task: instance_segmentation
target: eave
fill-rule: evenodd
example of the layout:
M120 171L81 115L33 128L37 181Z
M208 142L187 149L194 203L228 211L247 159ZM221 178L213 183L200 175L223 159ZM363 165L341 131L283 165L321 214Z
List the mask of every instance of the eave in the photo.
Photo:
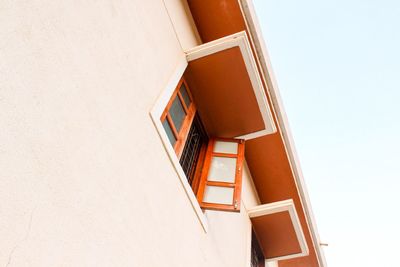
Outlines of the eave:
M266 94L277 128L277 133L250 140L246 144L246 159L262 204L269 204L292 198L309 251L308 255L292 259L279 261L279 267L309 267L326 266L325 259L321 248L316 226L306 188L287 121L283 106L280 100L278 88L276 83L257 21L251 0L218 0L187 0L202 41L206 43L242 31L246 31L250 39L250 43Z

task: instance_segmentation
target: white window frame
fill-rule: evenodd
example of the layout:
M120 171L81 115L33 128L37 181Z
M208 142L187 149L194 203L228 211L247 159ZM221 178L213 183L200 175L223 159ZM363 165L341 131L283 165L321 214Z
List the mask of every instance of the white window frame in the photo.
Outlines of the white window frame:
M166 86L162 91L155 104L151 110L150 113L151 118L162 141L165 149L182 185L183 185L187 196L201 224L204 231L207 232L208 230L208 223L205 215L202 210L192 189L180 164L173 147L170 142L160 119L161 116L172 96L188 65L185 55L182 55L182 57L179 61L178 65Z

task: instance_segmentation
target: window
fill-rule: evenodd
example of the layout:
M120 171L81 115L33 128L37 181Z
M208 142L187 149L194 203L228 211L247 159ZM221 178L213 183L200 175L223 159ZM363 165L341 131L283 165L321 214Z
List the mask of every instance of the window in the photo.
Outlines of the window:
M251 252L251 267L265 267L265 261L263 253L260 245L255 234L254 229L252 232Z
M184 79L182 78L174 92L161 117L162 124L170 142L173 147L188 181L194 192L197 192L199 178L198 176L201 169L201 164L205 154L206 145L208 141L208 138L198 114L187 85Z
M201 175L199 191L198 190L197 198L202 208L229 211L240 211L240 207L242 176L242 169L244 157L244 141L240 139L230 139L212 138L208 144L203 171Z
M181 79L166 108L161 116L161 120L162 124L175 151L178 157L180 157L182 153L189 130L195 116L196 112L196 108L194 104L186 83L184 79Z
M198 113L191 92L186 82L183 77L179 82L160 118L163 127L170 143L173 147L176 155L189 183L193 190L201 207L205 209L210 209L228 211L240 211L241 184L242 168L244 157L244 141L239 139L232 139L209 137L206 132L200 117Z
M185 144L182 154L180 158L180 164L194 192L198 192L197 191L199 184L199 177L201 170L203 166L206 149L206 145L208 142L208 137L205 131L201 121L198 115L195 115L195 117L188 133Z

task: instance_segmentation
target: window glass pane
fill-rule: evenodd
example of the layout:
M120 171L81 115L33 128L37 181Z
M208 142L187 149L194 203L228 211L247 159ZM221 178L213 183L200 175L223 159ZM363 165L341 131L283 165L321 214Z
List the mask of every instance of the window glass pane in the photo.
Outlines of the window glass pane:
M180 92L186 105L186 107L189 107L191 102L190 98L187 91L186 87L184 83L182 83L180 90Z
M235 158L217 157L213 157L211 161L210 169L208 175L208 180L211 181L215 181L224 182L235 183L236 163L237 159Z
M182 126L182 124L186 115L179 97L176 97L173 101L173 102L169 111L169 113L172 119L174 125L177 131L178 132L179 132Z
M170 125L167 119L165 119L162 123L163 126L166 132L170 142L173 147L176 142L176 139L174 135Z
M217 140L214 144L214 152L220 153L237 154L238 152L238 143L234 142L218 141Z
M233 202L234 188L227 187L211 186L206 186L203 201L204 202L208 203L225 204L229 205L233 204Z

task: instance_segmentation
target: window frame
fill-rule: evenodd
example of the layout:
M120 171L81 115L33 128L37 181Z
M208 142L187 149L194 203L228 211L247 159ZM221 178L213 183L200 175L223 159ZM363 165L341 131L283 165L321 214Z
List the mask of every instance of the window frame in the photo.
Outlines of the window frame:
M203 169L201 173L200 182L199 188L197 194L197 198L202 208L206 209L222 211L240 212L241 203L242 183L243 176L244 154L244 143L245 143L243 139L225 138L210 138L209 144L208 144L204 162ZM214 181L208 181L208 174L210 170L211 161L213 157L236 158L235 179L233 183L228 182ZM213 186L229 188L233 188L234 190L232 204L227 204L209 203L203 201L205 193L205 188L208 186ZM214 148L216 141L234 142L238 143L237 154L229 153L214 152Z
M197 109L191 92L189 87L183 75L182 75L165 108L160 117L161 124L163 124L166 119L168 123L176 140L173 146L174 150L179 161L180 161L192 126L197 115ZM188 180L192 180L192 183L189 183L195 195L197 194L200 182L200 177L201 171L203 167L206 149L207 149L207 142L201 146L200 150L200 154L198 156L198 163L194 170L193 177L189 177L185 176ZM182 123L181 128L177 131L175 124L171 115L170 110L173 104L176 99L179 100L184 112L185 112L185 116ZM182 84L185 88L185 90L190 100L190 104L188 107L181 93ZM199 116L198 118L201 125L201 120Z
M168 80L165 84L163 89L154 104L149 113L151 119L160 138L175 171L183 187L187 197L189 200L194 212L206 234L208 231L208 222L206 217L197 200L197 198L191 186L187 180L186 176L180 164L179 160L173 147L171 144L162 124L160 118L172 96L187 67L188 63L185 57L181 57L177 62L177 66Z
M203 168L205 159L206 152L208 144L209 138L203 126L199 115L195 114L193 121L189 128L187 137L183 146L181 157L179 159L181 166L184 170L184 168L181 163L182 163L183 158L186 147L188 145L187 142L189 142L189 136L193 126L196 122L201 129L199 129L201 133L200 140L202 141L199 148L195 165L191 169L192 171L191 175L187 176L188 174L184 171L194 193L197 195L198 190L200 182L201 172Z
M176 141L173 147L178 158L180 160L188 135L194 118L196 114L197 109L194 103L193 98L188 85L183 76L182 76L162 114L160 118L162 124L165 120L167 120L175 137ZM185 113L185 116L181 127L178 132L169 111L175 99L179 100L182 106ZM189 107L187 105L180 91L182 84L184 85L187 93L191 101Z
M244 160L244 139L226 138L218 137L208 138L208 143L202 143L198 157L198 164L196 165L193 177L189 177L185 176L193 191L197 198L199 204L202 209L235 212L240 212L241 202L242 180L242 172ZM183 75L178 82L160 117L160 121L166 134L171 131L175 138L174 142L169 138L170 145L173 146L176 156L180 160L188 138L192 125L197 114L196 106L189 87ZM208 175L211 169L211 162L214 157L227 158L236 158L234 182L208 181ZM208 187L228 188L233 189L231 204L225 203L215 203L205 201L206 191ZM214 148L217 141L237 143L237 149L236 153L229 153L215 152ZM180 124L180 130L175 125L175 121L171 114L172 105L178 100L185 114ZM189 107L181 94L182 84L190 101ZM168 130L163 126L166 120L169 126ZM190 179L194 183L189 183Z
M187 85L186 81L184 81L183 76L188 64L185 58L181 58L176 69L164 89L159 96L150 112L151 118L161 139L165 149L167 152L170 160L185 190L185 192L200 222L203 229L207 234L208 230L208 226L207 219L195 192L200 186L200 177L205 166L196 166L195 179L198 177L197 184L193 188L189 183L183 169L180 164L179 159L184 147L185 142L190 129L191 124L197 111L190 91L187 90L192 103L189 108L190 109L193 105L193 114L191 113L185 119L184 124L187 124L187 130L180 137L182 141L181 143L172 145L168 136L162 123L166 116L166 111L172 105L172 101L176 98L177 92L180 88L181 82L184 82L186 87ZM205 209L209 209L231 211L240 211L241 201L242 179L242 172L240 178L239 196L237 206L238 204L239 209L224 209L224 207L217 207L215 208L202 206ZM241 166L241 171L244 166L244 155ZM206 155L206 149L201 153L205 157ZM183 106L184 100L180 100ZM205 160L202 160L203 164L205 164Z

